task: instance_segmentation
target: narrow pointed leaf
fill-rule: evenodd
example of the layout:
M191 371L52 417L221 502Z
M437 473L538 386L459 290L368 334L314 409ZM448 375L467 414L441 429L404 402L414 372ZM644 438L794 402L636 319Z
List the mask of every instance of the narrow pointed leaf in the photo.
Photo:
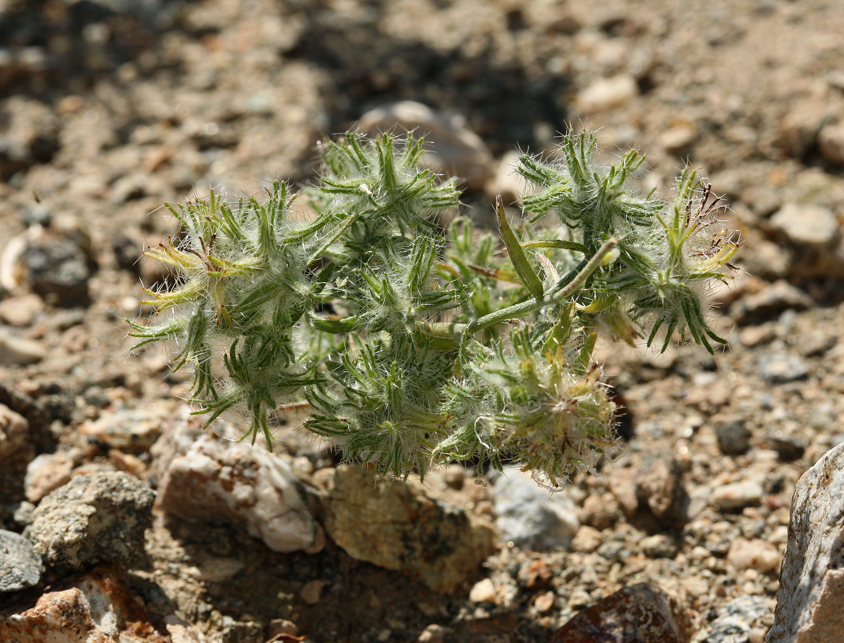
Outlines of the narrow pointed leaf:
M506 220L502 198L498 197L496 205L496 209L500 232L510 255L511 262L522 281L537 301L541 301L544 294L544 288L541 281L530 264L515 235Z

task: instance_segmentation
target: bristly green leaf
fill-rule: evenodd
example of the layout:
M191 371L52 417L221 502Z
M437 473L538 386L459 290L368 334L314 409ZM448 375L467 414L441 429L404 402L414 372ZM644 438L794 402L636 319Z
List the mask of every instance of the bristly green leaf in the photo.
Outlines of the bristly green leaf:
M541 281L530 264L517 238L514 234L507 221L502 200L499 196L496 203L496 211L500 233L509 252L511 261L522 282L528 289L537 301L541 301L544 293L544 288Z

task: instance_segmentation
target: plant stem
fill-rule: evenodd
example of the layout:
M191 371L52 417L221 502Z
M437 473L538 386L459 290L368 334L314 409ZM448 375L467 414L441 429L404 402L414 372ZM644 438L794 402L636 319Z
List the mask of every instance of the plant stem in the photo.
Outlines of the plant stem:
M472 322L467 326L466 331L470 333L476 332L500 323L525 316L548 305L558 303L570 297L585 285L586 281L601 265L604 260L617 245L617 239L613 237L605 242L570 282L566 283L565 277L559 282L541 299L534 299L499 310L484 316Z

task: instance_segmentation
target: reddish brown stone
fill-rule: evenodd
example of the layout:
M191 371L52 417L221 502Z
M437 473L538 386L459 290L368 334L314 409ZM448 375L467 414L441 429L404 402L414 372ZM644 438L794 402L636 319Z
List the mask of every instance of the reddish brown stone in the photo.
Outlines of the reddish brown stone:
M0 612L0 641L20 643L87 643L123 640L141 643L165 643L169 640L151 625L144 610L130 595L115 568L108 566L101 566L85 574L68 578L60 585L49 589L41 596Z
M689 643L692 634L690 620L686 611L656 585L649 583L640 583L620 590L580 613L552 635L549 643Z
M519 579L527 589L535 589L543 587L549 583L553 577L553 573L551 569L545 561L541 559L532 560L528 567L520 569L518 575Z

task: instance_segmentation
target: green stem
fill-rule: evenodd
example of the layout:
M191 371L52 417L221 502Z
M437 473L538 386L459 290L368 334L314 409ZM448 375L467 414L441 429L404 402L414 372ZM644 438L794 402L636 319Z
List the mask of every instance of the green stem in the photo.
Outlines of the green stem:
M587 280L601 265L604 260L618 243L614 237L605 242L595 254L586 263L570 282L565 278L552 288L543 299L533 299L494 312L484 316L470 323L466 328L467 333L473 333L512 319L523 317L548 305L557 303L569 298L584 286Z

